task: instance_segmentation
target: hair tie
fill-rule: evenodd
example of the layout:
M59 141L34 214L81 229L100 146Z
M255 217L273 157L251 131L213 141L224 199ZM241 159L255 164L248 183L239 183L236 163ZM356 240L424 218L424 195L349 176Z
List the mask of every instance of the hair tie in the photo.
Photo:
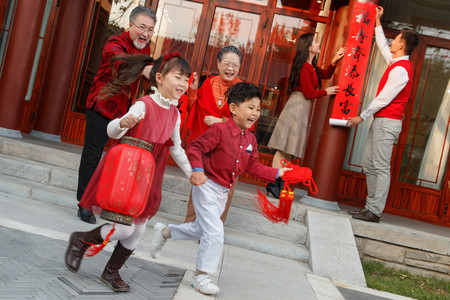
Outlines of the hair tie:
M171 53L164 55L162 64L161 65L158 72L161 72L161 70L165 62L173 58L177 57L181 57L181 54L177 51L173 52L169 52Z

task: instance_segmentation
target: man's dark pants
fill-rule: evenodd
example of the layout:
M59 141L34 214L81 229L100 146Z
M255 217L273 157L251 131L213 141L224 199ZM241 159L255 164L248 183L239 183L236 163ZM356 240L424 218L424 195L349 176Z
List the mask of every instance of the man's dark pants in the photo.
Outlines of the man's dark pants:
M111 120L87 108L86 115L86 121L85 140L80 163L79 171L77 195L77 199L79 202L83 194L96 168L100 161L105 145L108 141L107 126Z

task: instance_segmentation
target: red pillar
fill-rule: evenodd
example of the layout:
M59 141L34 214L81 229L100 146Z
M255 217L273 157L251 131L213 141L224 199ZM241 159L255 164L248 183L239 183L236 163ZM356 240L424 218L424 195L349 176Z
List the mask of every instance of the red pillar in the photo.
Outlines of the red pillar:
M5 128L11 130L17 130L22 117L24 100L26 95L36 50L43 16L46 4L46 0L22 0L17 2L17 6L11 31L11 35L8 46L0 82L0 128ZM20 135L18 130L16 134Z
M332 112L335 98L333 96L328 106L322 132L320 136L320 140L317 148L317 152L313 167L313 176L318 188L318 193L314 195L309 193L304 202L314 205L332 209L340 209L335 200L347 146L350 128L339 126L331 126L328 122ZM333 56L339 47L346 44L349 28L348 28L354 5L357 2L370 2L378 5L378 0L351 0L348 6L342 6L337 9L336 16L329 35L333 37L328 46L331 51L327 51L328 55ZM333 84L338 84L339 75L342 69L339 64L339 68L336 72L333 78Z
M58 23L53 41L45 80L42 87L42 93L36 118L36 122L33 129L35 131L56 135L60 135L62 130L66 109L70 102L71 82L76 79L75 72L80 39L86 13L90 0L78 0L76 1L62 1L58 18Z

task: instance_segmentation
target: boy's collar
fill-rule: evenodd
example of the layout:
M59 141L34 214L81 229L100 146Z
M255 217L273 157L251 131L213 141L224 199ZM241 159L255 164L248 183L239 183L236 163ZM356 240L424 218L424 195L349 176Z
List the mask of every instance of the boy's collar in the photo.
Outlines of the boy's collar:
M249 129L242 130L237 124L232 117L231 118L230 117L226 123L226 125L230 128L232 135L232 136L236 136L244 132L244 135L248 130Z

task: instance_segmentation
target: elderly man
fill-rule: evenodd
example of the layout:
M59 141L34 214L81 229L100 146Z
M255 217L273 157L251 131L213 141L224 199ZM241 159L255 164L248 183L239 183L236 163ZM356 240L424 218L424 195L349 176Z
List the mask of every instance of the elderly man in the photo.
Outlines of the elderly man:
M368 194L365 207L360 210L350 210L349 213L353 215L354 219L378 223L385 206L390 184L390 163L393 147L402 129L403 112L410 95L413 76L413 68L409 56L418 45L419 37L417 33L411 30L404 30L388 45L381 26L381 17L383 13L383 9L380 5L377 9L375 31L377 46L389 65L380 81L376 97L364 111L357 117L349 118L347 124L351 127L356 126L364 120L373 115L374 119L370 127L363 158L363 168L366 178Z
M109 122L113 119L123 116L127 111L130 103L138 88L139 80L125 87L121 93L105 98L99 98L99 91L108 83L112 81L112 73L110 65L110 59L118 55L129 54L143 54L150 55L149 43L154 31L156 20L156 15L150 8L139 6L132 10L130 17L130 30L119 35L110 37L105 43L102 55L102 59L87 99L85 141L82 153L79 169L77 196L79 202L100 160L105 145L108 140L106 129ZM78 216L84 222L92 223L96 222L95 216L89 210L79 207ZM150 74L151 66L147 66L143 71L142 75L148 79Z

